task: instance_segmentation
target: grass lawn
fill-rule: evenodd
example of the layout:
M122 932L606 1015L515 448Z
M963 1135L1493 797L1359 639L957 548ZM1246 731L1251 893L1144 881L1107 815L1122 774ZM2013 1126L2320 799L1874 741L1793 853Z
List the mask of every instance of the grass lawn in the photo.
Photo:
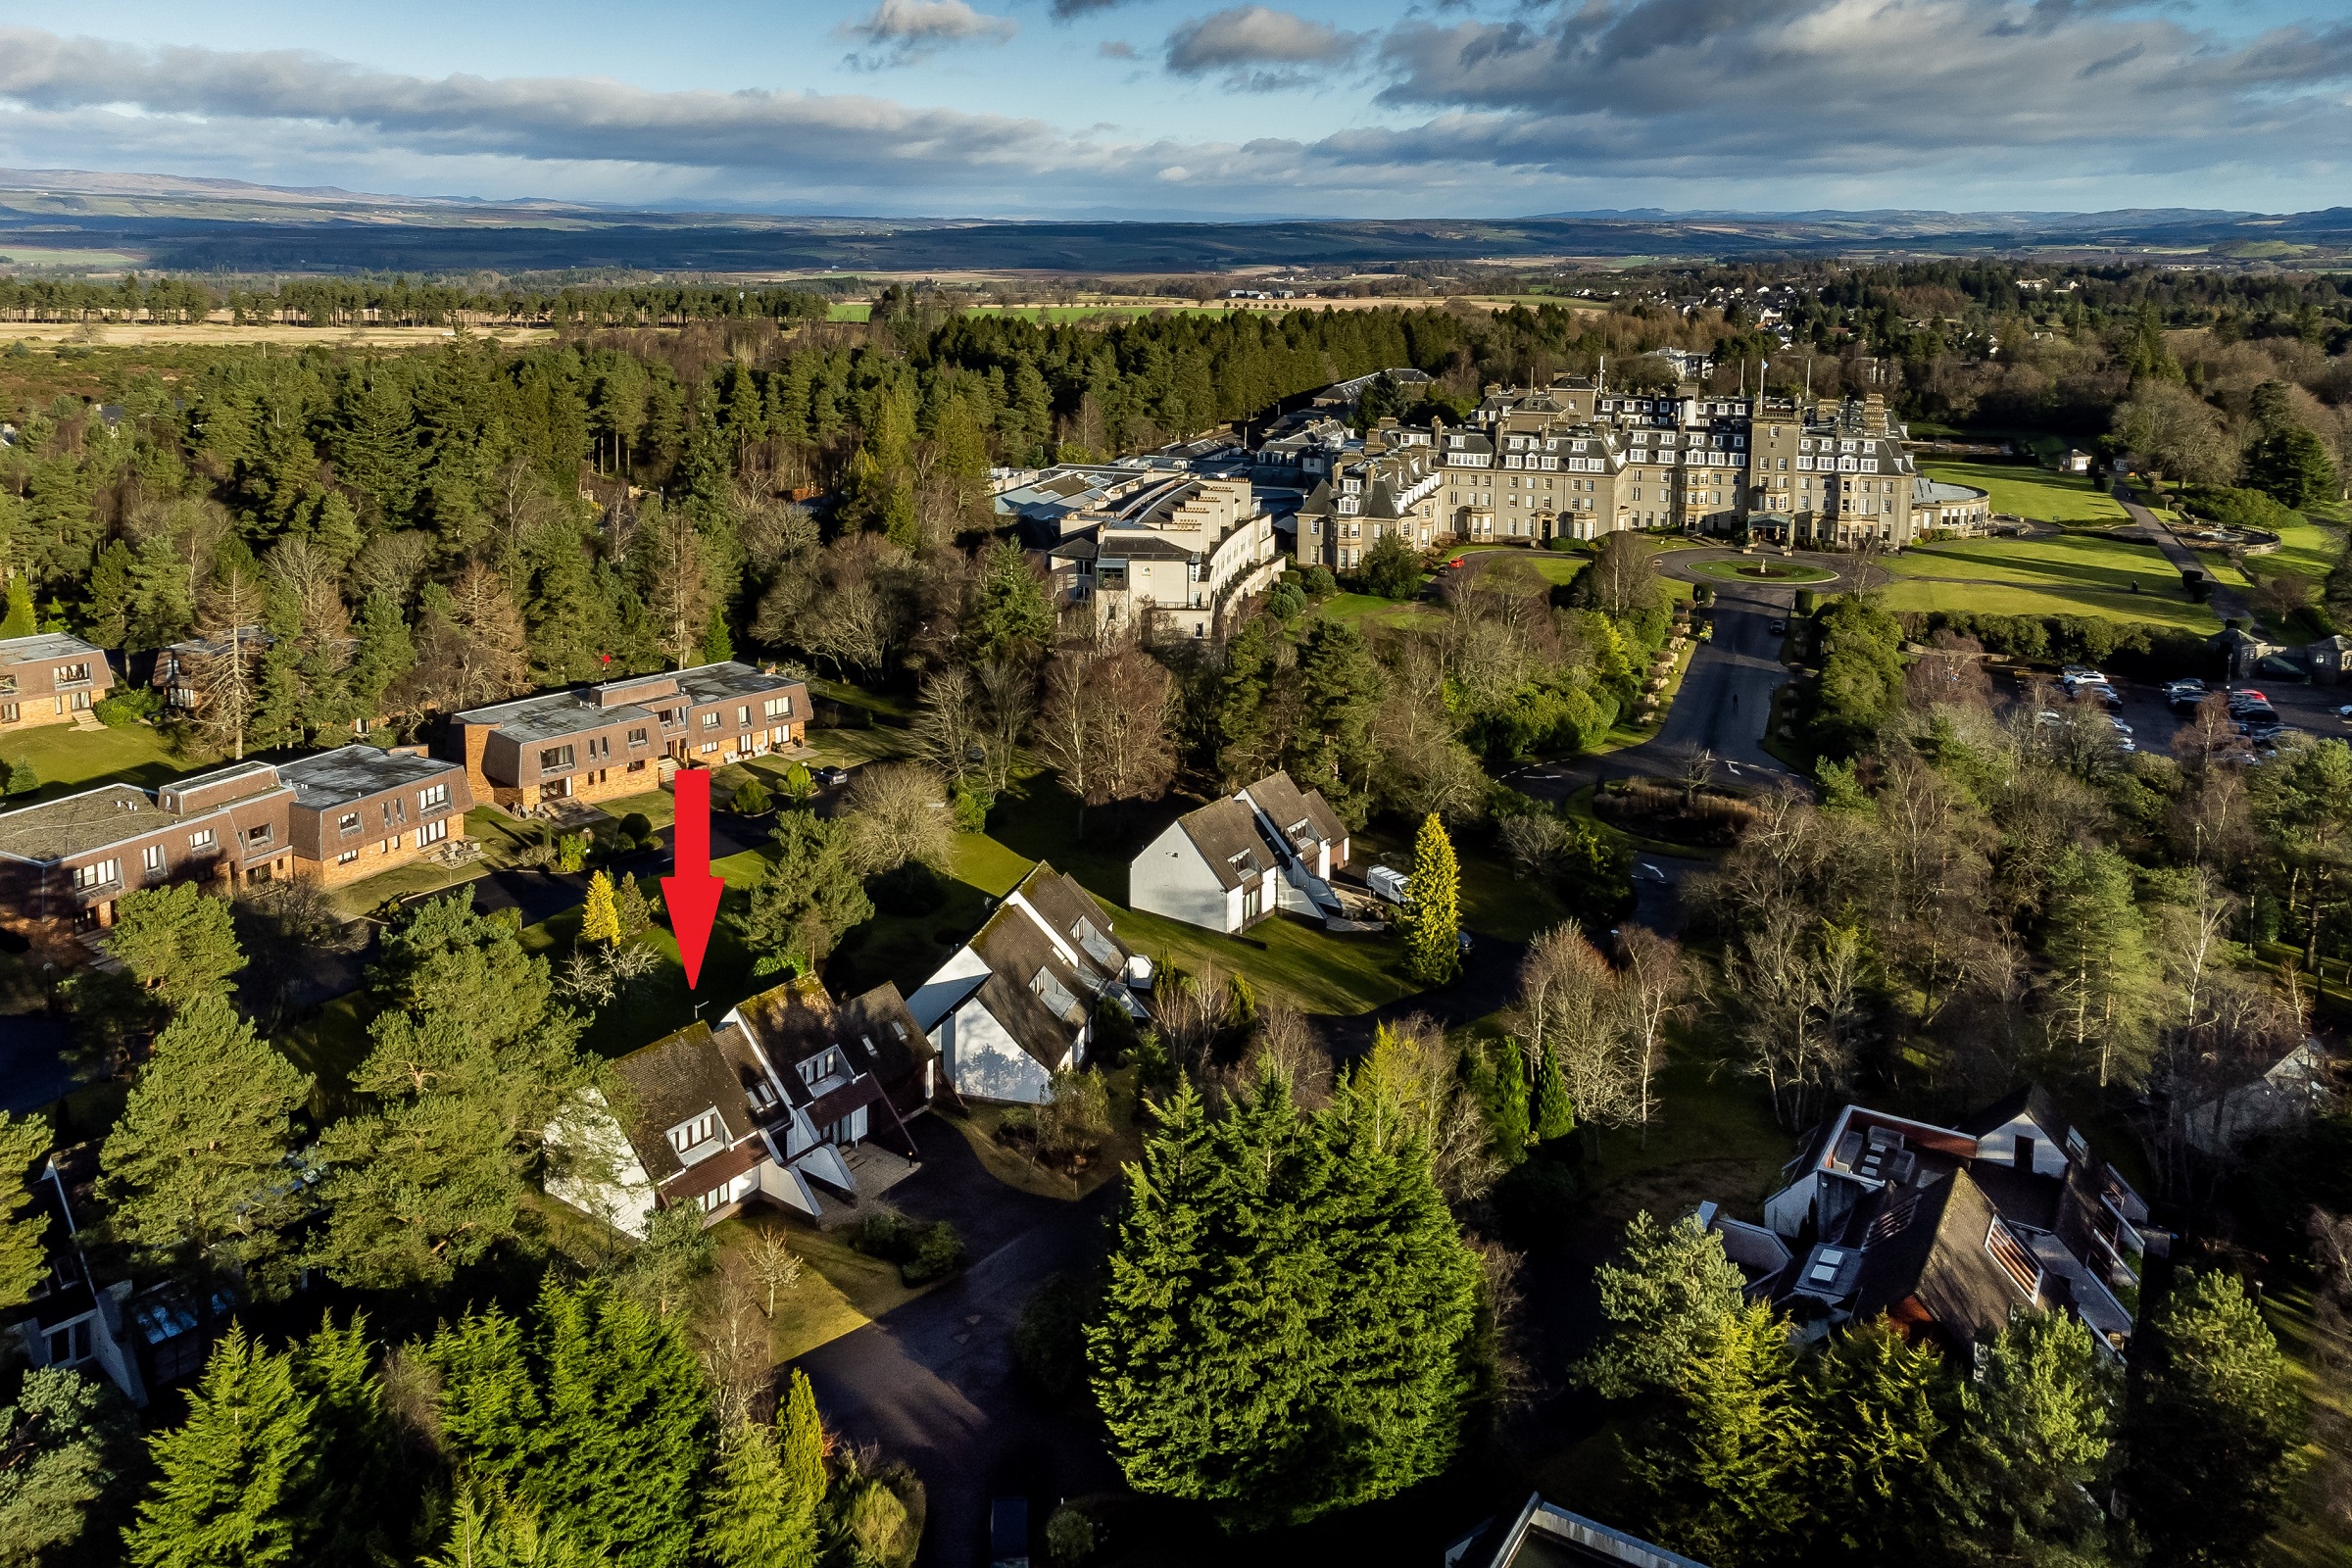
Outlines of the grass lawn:
M174 753L163 734L144 724L85 731L68 723L21 730L0 738L0 758L10 762L30 761L41 786L28 796L14 798L10 805L23 805L66 796L100 782L121 781L153 788L209 763Z
M745 1259L754 1238L762 1229L782 1230L792 1250L805 1265L799 1282L776 1296L775 1312L768 1322L770 1354L776 1364L787 1362L885 1315L922 1292L903 1285L895 1264L858 1252L836 1233L821 1232L811 1225L793 1223L780 1213L764 1209L726 1220L713 1229L725 1273L750 1281L752 1277ZM764 1291L753 1286L760 1305L765 1306Z
M1682 845L1636 834L1597 816L1593 808L1593 800L1597 785L1586 785L1561 803L1561 811L1591 823L1599 831L1625 844L1639 854L1707 860L1721 859L1727 852L1717 848Z
M836 301L828 304L826 318L828 322L851 322L863 323L869 321L872 308L871 302L846 302Z
M898 695L875 693L847 682L811 676L806 681L814 696L847 708L862 709L882 718L904 722L912 716L916 707L910 699Z
M2262 1307L2310 1407L2309 1435L2303 1450L2309 1464L2299 1485L2302 1517L2290 1519L2267 1539L2267 1561L2282 1568L2319 1568L2347 1562L2342 1491L2352 1472L2352 1337L2330 1332L2319 1322L2313 1294L2300 1282L2273 1282L2263 1293Z
M1397 601L1365 594L1339 592L1327 597L1316 606L1314 612L1335 621L1357 623L1359 627L1407 624L1414 620L1435 615L1439 612L1435 606L1419 601Z
M1683 1212L1704 1199L1714 1199L1737 1217L1760 1221L1762 1200L1778 1188L1781 1168L1795 1151L1795 1135L1777 1125L1768 1099L1757 1080L1717 1069L1696 1051L1679 1050L1656 1081L1661 1108L1645 1134L1639 1128L1606 1129L1592 1143L1584 1169L1592 1205L1589 1218L1614 1230L1642 1208L1664 1217Z
M2155 594L2120 595L2074 589L2038 588L1991 584L1899 581L1880 592L1881 605L1888 611L1947 611L2008 615L2085 614L2126 621L2139 621L2210 636L2222 630L2219 618L2209 608L2181 602L2170 603Z
M909 756L914 751L906 729L890 726L869 728L808 728L805 738L811 755L808 760L813 764L849 767ZM779 776L790 767L789 759L778 762L774 770Z
M1898 610L1967 610L2005 614L2083 613L2150 622L2200 632L2219 631L2219 619L2209 608L2190 602L2175 570L2156 548L2095 533L2037 539L1985 539L1916 545L1880 563L1894 580L1882 590L1887 608ZM1969 578L1969 582L1929 582L1921 578Z
M1689 568L1701 575L1722 580L1741 582L1782 582L1793 584L1811 583L1832 580L1835 572L1787 561L1740 558L1697 564Z
M1112 1135L1107 1143L1076 1177L1032 1161L1018 1147L1000 1141L997 1135L1015 1106L974 1101L959 1110L943 1102L931 1113L962 1135L989 1173L1005 1186L1046 1198L1072 1202L1097 1190L1127 1162L1141 1159L1143 1143L1136 1070L1131 1064L1106 1075Z
M1923 461L1920 470L1936 479L1987 490L1994 512L2064 525L2101 525L2129 520L2121 504L2103 490L2103 482L2083 476L2064 476L2033 465L1969 462Z
M1507 860L1486 846L1464 839L1455 844L1461 875L1460 903L1462 926L1476 934L1523 942L1572 916L1589 918L1591 912L1570 908L1542 886L1523 881ZM1409 872L1412 861L1412 832L1396 831L1385 825L1353 835L1350 852L1359 865L1382 863Z
M2279 530L2281 536L2279 549L2270 554L2249 559L2255 572L2266 575L2280 569L2315 578L2324 577L2343 552L2346 540L2342 528L2308 518Z

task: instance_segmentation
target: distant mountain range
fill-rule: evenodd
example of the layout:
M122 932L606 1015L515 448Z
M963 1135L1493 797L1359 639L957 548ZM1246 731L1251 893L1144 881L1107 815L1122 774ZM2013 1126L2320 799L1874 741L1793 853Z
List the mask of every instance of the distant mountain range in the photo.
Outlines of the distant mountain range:
M1380 265L1411 261L1628 263L1871 255L2047 254L2051 259L2102 258L2318 266L2352 258L2352 208L2287 215L2180 209L2065 213L1608 211L1547 214L1509 220L1013 220L635 210L549 200L405 197L155 174L0 169L0 268L74 270L127 265L176 272L520 271L606 270L748 273L1022 270L1091 273L1184 273L1250 266Z

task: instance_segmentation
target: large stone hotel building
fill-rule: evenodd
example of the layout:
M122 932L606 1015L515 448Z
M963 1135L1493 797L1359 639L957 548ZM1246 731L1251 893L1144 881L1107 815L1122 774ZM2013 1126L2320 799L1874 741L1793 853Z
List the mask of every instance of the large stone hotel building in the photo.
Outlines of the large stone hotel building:
M1348 570L1384 536L1396 533L1417 550L1451 544L1595 538L1612 530L1648 529L1733 534L1814 548L1900 547L1929 532L1983 527L1989 515L1985 494L1920 475L1879 395L1837 402L1706 394L1690 385L1671 396L1616 393L1579 378L1533 390L1493 389L1465 427L1419 430L1383 422L1358 450L1337 458L1298 512L1296 555L1300 562Z

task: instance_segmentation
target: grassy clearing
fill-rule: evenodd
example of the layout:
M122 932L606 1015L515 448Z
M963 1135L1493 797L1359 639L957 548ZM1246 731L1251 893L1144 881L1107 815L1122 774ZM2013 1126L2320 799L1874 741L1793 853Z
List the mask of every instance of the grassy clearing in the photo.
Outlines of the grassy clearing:
M905 729L878 726L870 729L811 728L805 735L810 755L807 760L813 765L834 765L853 768L869 762L893 760L912 755L913 746ZM790 760L779 761L774 769L779 776L790 767Z
M1463 837L1454 844L1461 873L1460 901L1462 925L1476 934L1523 942L1570 917L1591 918L1591 911L1570 908L1543 886L1525 881L1507 859L1485 845ZM1357 865L1385 864L1409 872L1412 861L1412 833L1408 826L1383 824L1352 836L1350 852Z
M2256 573L2268 575L2281 570L2313 578L2323 578L2344 552L2345 538L2342 528L2307 516L2304 520L2280 529L2280 547L2274 553L2249 559Z
M1890 611L1944 611L2008 615L2084 614L2122 621L2144 622L2209 636L2222 630L2219 618L2210 609L2182 602L2169 603L2157 594L2118 595L2079 589L2039 588L1995 584L1899 581L1880 591L1882 606Z
M1074 1201L1097 1190L1127 1162L1141 1159L1143 1143L1136 1068L1128 1065L1106 1075L1112 1136L1095 1158L1074 1177L1035 1162L1018 1148L1000 1140L998 1133L1015 1107L977 1101L960 1110L948 1108L944 1102L932 1113L957 1130L992 1176L1009 1188L1057 1200Z
M1334 621L1356 624L1361 628L1384 625L1403 625L1439 614L1438 607L1421 601L1396 601L1365 594L1340 592L1327 597L1315 607L1315 613Z
M848 322L864 323L870 320L872 306L870 302L852 302L836 301L828 304L826 320L830 322Z
M748 1250L757 1236L766 1228L785 1232L789 1247L805 1265L799 1283L777 1295L774 1315L768 1321L770 1354L779 1365L864 1326L923 1293L901 1284L896 1265L858 1252L837 1236L772 1211L758 1209L728 1220L713 1229L725 1272L749 1280Z
M0 738L0 760L30 762L41 784L30 796L12 798L11 805L29 804L72 794L100 782L127 782L152 789L210 762L175 752L163 734L145 724L86 730L65 723L12 732Z
M1676 844L1636 834L1597 816L1593 808L1593 800L1597 785L1586 785L1561 803L1560 810L1590 823L1602 833L1626 845L1639 854L1706 860L1720 860L1727 852L1722 849Z
M2031 465L1930 461L1920 466L1932 478L1986 490L1994 512L2070 526L2091 526L2125 522L2129 518L2121 504L2103 490L2102 482L2085 476L2064 476Z
M1589 1145L1585 1173L1592 1203L1587 1219L1612 1232L1642 1209L1663 1216L1681 1213L1704 1199L1718 1201L1737 1217L1760 1219L1763 1200L1779 1187L1779 1171L1794 1151L1794 1135L1777 1125L1767 1098L1755 1080L1722 1070L1688 1046L1678 1052L1656 1083L1662 1107L1646 1132L1636 1128L1606 1129Z

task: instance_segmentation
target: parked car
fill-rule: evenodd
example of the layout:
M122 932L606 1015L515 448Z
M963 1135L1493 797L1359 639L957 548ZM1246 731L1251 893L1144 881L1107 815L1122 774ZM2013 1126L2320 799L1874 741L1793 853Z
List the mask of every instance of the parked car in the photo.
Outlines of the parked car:
M1650 862L1637 862L1632 873L1633 880L1666 884L1669 879L1662 869Z
M2136 732L2132 725L2115 716L2110 713L2107 720L2118 734L2129 737Z
M2105 707L2111 709L2120 709L2123 705L2123 700L2111 685L2103 684L2088 684L2079 689L2081 693L2085 693L2098 701Z
M2070 686L2085 683L2106 684L2108 679L2103 673L2090 666L2070 663L2061 669L2061 681Z
M1775 635L1786 635L1788 628L1787 620L1776 618L1770 622L1769 631Z
M846 784L850 776L847 769L836 765L824 765L813 770L812 776L822 787L833 787Z

